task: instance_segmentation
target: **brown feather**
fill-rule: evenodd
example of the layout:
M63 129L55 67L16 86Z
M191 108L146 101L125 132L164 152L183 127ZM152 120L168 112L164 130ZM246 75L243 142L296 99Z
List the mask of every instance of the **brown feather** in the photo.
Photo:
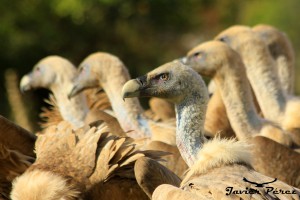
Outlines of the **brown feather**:
M100 194L104 192L105 186L115 188L118 186L111 186L110 180L125 180L131 182L135 182L133 166L137 159L145 156L156 159L159 159L167 153L154 151L144 151L137 149L133 139L121 137L118 137L109 133L105 123L97 127L90 127L86 126L75 131L73 131L67 122L61 122L59 125L50 127L45 130L43 134L39 135L36 145L36 150L37 158L34 164L27 170L25 178L30 178L30 174L40 171L40 180L46 172L51 172L48 178L52 176L54 180L60 181L67 192L65 193L71 195L80 192L82 196L93 194ZM14 197L23 192L22 185L18 184L24 182L22 176L14 182ZM56 188L48 183L43 189L50 187L49 193L58 194L55 192L63 190L60 188ZM30 195L31 188L27 188L28 192L25 195ZM127 190L128 196L131 196L130 190ZM125 149L126 154L120 152ZM33 180L29 185L35 184ZM128 146L130 150L126 150ZM116 181L115 184L120 184ZM100 191L93 191L96 189ZM87 194L89 190L91 193Z
M117 127L112 132L116 132L120 130L120 125L119 125L115 123L117 122L112 122L112 117L109 118L108 114L106 115L100 112L100 113L96 112L99 110L100 111L111 108L110 103L105 93L103 92L98 92L98 89L88 89L84 91L84 93L87 98L87 100L88 106L92 113L88 114L89 119L85 120L89 123L98 120L102 120L110 122L111 124L113 123ZM60 113L60 111L55 98L51 93L48 98L50 99L45 99L45 102L50 106L46 107L43 107L40 116L42 120L40 124L42 128L46 128L50 126L59 124L63 119ZM114 127L113 125L110 127Z
M151 200L151 197L153 192L156 188L157 187L162 184L168 184L173 185L179 187L181 180L179 177L167 168L160 164L156 161L146 157L142 157L136 161L134 168L135 174L137 181L140 186L148 196Z
M36 138L36 136L19 126L10 121L4 117L0 115L0 142L8 148L13 150L17 150L23 154L34 157L35 155L33 151Z

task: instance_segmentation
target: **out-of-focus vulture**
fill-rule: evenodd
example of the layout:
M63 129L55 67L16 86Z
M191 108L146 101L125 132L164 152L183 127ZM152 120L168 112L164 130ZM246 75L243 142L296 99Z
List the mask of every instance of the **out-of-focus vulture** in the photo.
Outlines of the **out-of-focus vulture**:
M260 24L253 27L252 30L260 36L264 41L268 47L272 56L275 60L276 64L275 66L279 78L280 84L284 92L288 94L294 94L294 84L295 62L295 55L294 50L292 44L287 35L274 27L269 25L264 24Z
M125 82L130 79L130 76L127 69L120 59L113 55L101 52L97 52L90 55L82 61L79 67L79 76L75 81L74 86L68 97L75 97L78 93L87 88L96 87L101 87L106 93L110 101L115 114L122 128L129 136L134 138L151 137L152 140L161 141L173 145L175 144L175 127L165 123L157 123L145 117L144 111L139 102L138 99L134 98L124 102L122 98L122 87Z
M20 175L31 165L35 158L34 147L34 143L36 139L35 136L19 126L8 120L2 116L0 116L0 199L9 199L9 195L11 190L11 183L13 179Z
M77 71L75 67L71 62L64 58L59 56L48 56L38 62L30 73L24 76L21 80L20 87L22 91L26 91L30 89L39 88L44 88L48 89L53 93L46 102L53 107L50 109L44 108L40 116L47 121L41 125L45 128L52 125L55 125L64 120L70 123L74 129L81 127L85 124L87 124L97 120L102 120L107 123L112 133L124 135L122 130L117 122L116 119L103 111L111 106L104 92L97 92L94 90L87 90L85 94L81 94L71 99L68 99L68 93L73 85L73 80L77 75Z
M141 189L136 182L133 169L135 161L139 158L146 156L154 159L158 159L166 153L151 151L143 151L139 150L139 144L129 138L115 136L109 133L105 124L97 127L91 127L85 126L75 131L71 129L67 122L61 122L60 124L47 128L43 134L39 135L35 145L36 157L36 161L27 169L25 173L14 180L11 195L12 200L38 200L45 199L49 200L66 199L147 199L147 195Z
M248 82L243 63L239 55L227 45L218 41L211 41L199 45L190 51L186 59L186 63L199 73L211 77L214 81L221 94L232 126L237 136L241 140L248 140L254 144L253 153L253 160L252 165L256 170L269 176L275 177L292 185L300 187L300 154L271 140L288 145L290 140L290 136L277 126L259 116L255 110L254 104L249 82ZM268 139L260 136L268 137Z
M287 96L281 86L275 67L276 63L272 57L265 43L258 34L255 34L250 28L243 26L233 26L220 33L215 39L222 41L230 46L240 54L244 62L248 78L256 96L260 107L265 118L275 122L281 125L283 129L287 131L292 137L294 142L298 145L300 145L300 112L297 111L300 109L300 98L292 96Z
M165 98L173 102L175 105L177 123L176 139L178 147L183 157L189 166L190 170L181 184L181 189L170 185L160 185L153 193L152 199L237 199L248 199L252 198L261 199L298 199L300 195L299 189L294 188L282 182L263 175L253 170L249 166L251 154L249 150L250 146L245 140L238 141L216 138L210 141L206 141L204 135L204 122L206 109L208 101L208 93L204 82L201 77L194 70L178 61L174 61L166 64L150 72L146 75L129 81L125 84L123 89L124 98L152 96ZM281 194L266 192L266 187L256 187L254 182L261 183L271 182L267 185L275 188L279 188L294 194ZM235 192L231 193L229 186L235 190L258 191L255 193L249 194Z

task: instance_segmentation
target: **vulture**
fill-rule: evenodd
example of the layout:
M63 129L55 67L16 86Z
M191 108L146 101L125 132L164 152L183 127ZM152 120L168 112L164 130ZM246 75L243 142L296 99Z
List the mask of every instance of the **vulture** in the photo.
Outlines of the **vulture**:
M9 195L11 190L11 184L14 178L19 176L31 165L35 158L34 147L36 136L30 133L21 127L15 124L4 117L0 115L0 199L9 199Z
M39 61L34 67L33 71L22 77L20 84L20 90L25 91L36 88L44 88L48 89L53 93L46 102L53 108L50 110L44 108L41 117L47 121L41 125L45 128L51 125L55 125L64 120L69 122L74 129L81 127L85 124L87 124L97 120L102 120L106 122L110 128L110 131L115 134L125 135L114 117L104 112L104 110L110 107L109 101L108 101L106 96L103 92L98 93L94 90L90 90L71 99L68 99L68 93L73 85L73 80L77 75L77 71L74 65L68 60L59 56L48 56Z
M275 68L276 63L272 57L265 42L261 38L258 34L253 34L253 32L250 28L243 26L232 26L219 34L215 39L224 42L238 52L242 58L245 65L247 76L253 89L264 117L277 123L292 136L294 142L299 146L300 144L300 114L298 111L300 108L300 98L291 95L287 95L282 88Z
M105 123L91 127L86 125L80 129L73 130L66 121L46 128L44 133L39 135L35 144L36 160L23 174L15 179L12 184L12 190L10 196L13 200L35 200L45 199L49 200L68 199L149 199L136 182L134 174L134 164L136 160L142 157L148 157L154 159L160 159L166 153L157 151L143 151L139 149L139 142L127 137L120 137L110 134Z
M222 42L216 41L210 41L199 45L190 51L185 59L185 63L202 75L211 77L216 85L221 94L221 99L224 102L230 122L237 136L241 140L248 140L252 142L255 147L252 148L253 154L252 166L258 171L269 176L274 177L300 188L300 154L278 143L282 143L288 145L290 140L290 136L284 132L281 128L266 120L260 117L256 111L253 101L250 85L247 78L244 65L238 53Z
M280 84L284 92L288 94L294 94L294 85L295 63L295 53L292 44L287 35L276 28L272 26L264 24L259 24L252 28L253 32L259 35L264 41L268 47L272 56L276 63L275 67L277 72Z
M122 85L128 80L131 79L127 69L121 60L115 56L104 52L97 52L90 55L82 61L79 67L79 74L69 95L70 98L76 97L78 93L87 88L97 87L103 88L111 103L114 112L122 128L130 137L135 138L151 137L152 140L161 141L173 145L175 144L175 127L165 123L156 123L151 120L146 118L144 114L144 111L137 98L129 99L125 104L121 96Z
M191 68L178 61L173 61L157 68L143 76L127 81L123 88L123 98L142 97L159 97L167 99L175 104L176 118L176 142L182 156L190 168L181 184L180 188L176 187L172 185L164 184L156 188L152 196L153 200L162 199L248 199L252 198L261 199L299 199L300 195L300 190L285 183L261 174L257 172L250 167L251 154L250 150L251 146L248 142L244 140L236 141L232 139L221 139L216 137L212 140L206 141L204 134L204 126L205 114L208 101L208 92L204 82L200 75ZM281 189L281 192L274 192L275 188L277 190Z
M117 56L102 52L98 52L90 55L82 61L79 67L79 76L74 82L73 88L70 92L69 97L71 98L80 92L87 88L96 87L103 88L107 95L111 103L113 111L121 126L128 136L135 138L149 138L145 144L144 149L155 150L160 150L172 153L164 158L168 161L161 163L166 166L176 174L181 177L183 173L187 168L187 166L183 160L176 146L175 139L175 132L176 128L173 122L168 122L158 123L146 117L144 111L137 98L128 99L124 103L122 96L122 87L124 83L130 79L130 76L127 69L121 60Z

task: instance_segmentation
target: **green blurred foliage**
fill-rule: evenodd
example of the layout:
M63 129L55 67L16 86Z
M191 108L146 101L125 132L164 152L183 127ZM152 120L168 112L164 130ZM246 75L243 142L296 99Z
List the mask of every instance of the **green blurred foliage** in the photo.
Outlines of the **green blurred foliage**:
M300 29L300 25L297 21L297 11L300 4L299 0L290 0L286 1L280 0L274 1L268 0L262 1L254 0L250 1L220 0L188 0L184 1L176 0L171 1L163 0L129 0L125 1L117 0L53 0L49 1L31 0L18 1L14 0L3 0L0 5L0 38L1 42L0 55L0 75L8 68L15 68L20 76L30 71L34 65L42 58L49 55L56 54L68 58L77 66L87 55L96 51L105 51L119 56L129 69L133 77L140 75L161 64L182 56L191 48L199 43L210 39L223 29L234 24L254 25L260 23L266 23L274 25L288 34L295 46L299 46L298 36ZM39 111L42 97L46 97L46 91L41 90L24 94L24 101L34 102L29 107L35 117ZM7 105L3 80L3 76L0 76L0 88L2 92L0 96L0 113L9 118L10 109Z

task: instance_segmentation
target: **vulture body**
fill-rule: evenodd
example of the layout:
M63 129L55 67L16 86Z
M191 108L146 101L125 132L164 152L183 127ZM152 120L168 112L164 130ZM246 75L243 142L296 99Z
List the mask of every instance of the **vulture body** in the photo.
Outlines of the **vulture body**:
M11 195L12 200L22 199L23 200L45 199L49 200L53 199L147 199L147 195L139 187L135 180L133 167L135 161L139 158L146 156L155 159L159 159L165 153L150 151L140 151L133 139L115 136L109 133L105 124L95 127L91 127L85 126L75 131L71 129L67 122L62 122L56 126L52 126L46 129L44 133L38 136L36 143L35 149L37 156L36 161L27 169L25 173L14 180Z
M269 176L274 177L300 188L300 154L287 147L290 143L290 135L285 132L273 123L261 118L256 111L254 104L250 86L248 82L243 63L238 53L233 50L227 45L218 41L211 41L199 45L190 51L187 56L186 63L199 73L208 76L212 78L220 91L228 114L228 117L237 136L241 140L248 141L254 145L252 149L253 155L252 165L256 170ZM201 56L198 55L201 51Z
M281 125L283 129L287 131L291 136L295 144L299 146L300 144L300 113L295 111L300 109L300 98L286 94L281 86L275 67L276 63L272 57L265 42L261 39L259 35L254 33L250 28L242 26L234 26L225 30L218 35L215 39L222 41L230 46L240 54L244 62L248 78L256 96L260 107L265 118L275 122Z
M239 141L216 138L207 142L204 136L204 122L206 109L208 101L208 92L204 82L199 74L189 67L184 65L179 61L175 61L161 66L150 72L146 75L129 81L124 85L123 90L124 98L152 96L165 98L171 101L175 104L176 116L177 123L176 136L177 145L183 158L189 166L190 170L182 181L180 189L171 185L160 185L153 193L152 199L227 199L231 198L242 199L249 199L253 197L260 199L275 198L288 199L298 199L300 194L299 190L280 181L277 181L269 185L294 193L287 195L266 193L266 188L261 188L257 189L253 182L268 182L275 179L263 175L255 171L249 166L251 158L250 150L251 146L244 140ZM258 189L259 193L254 195L235 193L226 194L226 188L232 187L238 190L251 190ZM252 183L244 181L244 177L252 181Z

